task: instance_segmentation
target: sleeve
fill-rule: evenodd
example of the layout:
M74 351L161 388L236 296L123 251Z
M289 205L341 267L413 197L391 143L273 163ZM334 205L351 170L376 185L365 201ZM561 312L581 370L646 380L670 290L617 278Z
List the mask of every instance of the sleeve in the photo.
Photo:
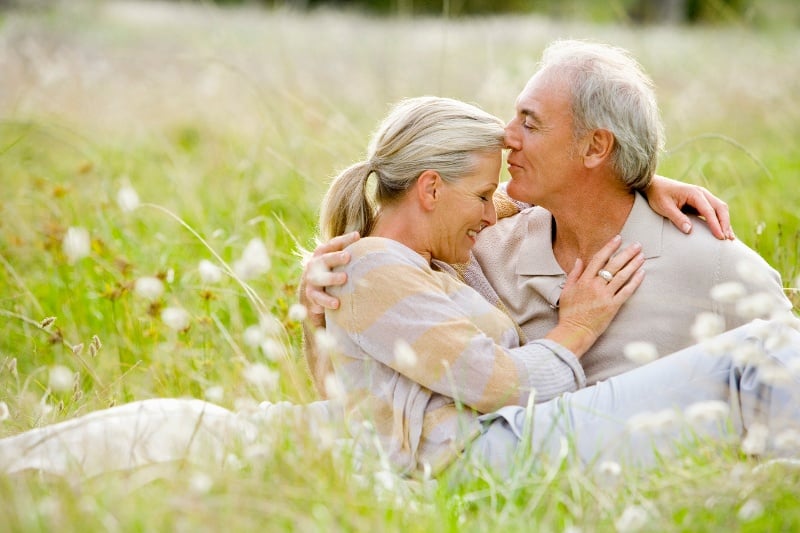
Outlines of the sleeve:
M371 253L347 265L348 281L339 294L340 309L330 315L358 348L367 355L432 391L451 397L480 412L490 412L506 405L525 405L530 394L536 392L535 401L545 401L563 392L575 390L585 384L585 377L575 355L550 340L537 340L520 347L508 348L496 342L479 328L480 323L496 323L498 310L467 286L459 284L455 293L447 294L431 274L412 261L389 253ZM512 323L508 318L507 339L516 339Z

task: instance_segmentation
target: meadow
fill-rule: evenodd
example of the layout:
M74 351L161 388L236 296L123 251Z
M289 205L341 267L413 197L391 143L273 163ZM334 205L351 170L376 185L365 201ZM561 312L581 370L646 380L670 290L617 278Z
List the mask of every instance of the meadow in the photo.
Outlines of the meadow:
M233 409L248 409L262 401L308 402L316 398L302 358L296 293L302 248L313 248L318 204L330 177L363 155L370 132L392 102L407 96L434 94L464 99L502 117L511 117L514 100L547 42L560 37L591 38L629 48L655 80L668 139L659 173L708 187L729 204L736 236L758 251L781 273L789 297L800 306L800 188L796 183L800 167L800 30L791 26L756 30L741 24L711 27L601 25L528 16L450 20L371 17L355 13L271 11L151 2L63 2L50 9L0 13L0 437L130 401L156 397L202 397ZM184 465L147 483L126 472L85 479L29 474L0 475L0 531L217 531L221 530L384 531L787 531L800 529L800 467L759 463L730 443L703 443L646 471L610 465L590 473L567 462L537 467L502 480L486 478L458 484L442 481L408 485L393 478L345 467L331 442L287 423L274 426L267 453L235 456L224 465Z

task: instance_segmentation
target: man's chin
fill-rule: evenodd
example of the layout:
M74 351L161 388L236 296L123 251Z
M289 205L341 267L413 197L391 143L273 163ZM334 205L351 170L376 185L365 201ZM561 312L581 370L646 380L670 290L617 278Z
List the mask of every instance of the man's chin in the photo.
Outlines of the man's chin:
M512 178L509 182L507 187L506 192L512 199L531 204L535 203L528 193L527 195L523 189L518 186L516 181Z

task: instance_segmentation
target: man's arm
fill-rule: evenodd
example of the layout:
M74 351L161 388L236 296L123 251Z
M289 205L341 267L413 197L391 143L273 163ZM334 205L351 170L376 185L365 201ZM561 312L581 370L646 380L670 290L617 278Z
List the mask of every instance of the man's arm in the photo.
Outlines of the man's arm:
M350 254L343 249L359 239L358 232L352 232L332 239L317 246L311 256L306 260L298 292L300 303L307 308L307 318L302 323L303 345L304 353L314 385L321 397L327 398L323 377L333 372L331 363L327 355L317 346L316 337L318 329L325 327L324 308L337 309L339 300L327 294L324 289L327 286L344 284L347 278L345 272L331 272L334 267L347 264L350 260Z

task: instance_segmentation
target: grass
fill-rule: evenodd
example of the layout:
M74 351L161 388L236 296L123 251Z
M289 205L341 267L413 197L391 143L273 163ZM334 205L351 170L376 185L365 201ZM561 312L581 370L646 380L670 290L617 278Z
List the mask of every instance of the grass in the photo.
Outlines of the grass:
M0 15L0 184L0 397L11 415L0 423L0 437L140 398L209 396L228 408L244 408L262 400L306 402L316 398L299 353L299 325L288 317L300 271L297 247L313 245L317 205L330 176L362 155L369 134L390 103L408 95L437 94L470 100L501 116L509 116L515 96L533 70L540 51L552 38L572 36L604 40L631 49L656 82L669 138L660 173L708 186L730 204L736 233L778 269L794 302L799 304L800 190L795 183L800 166L800 76L796 29L625 27L523 17L441 20L380 19L322 11L304 17L289 11L218 10L208 6L77 2L38 12L7 12ZM504 479L390 488L387 480L346 468L336 447L295 427L275 426L268 455L238 458L237 466L181 465L151 483L119 472L83 481L30 474L0 477L0 510L5 530L370 530L409 531L560 530L582 531L631 530L644 515L642 529L655 531L794 530L800 521L796 489L800 470L760 465L726 444L699 446L647 472L628 469L597 476L560 463ZM233 265L251 239L260 238L270 251L271 269L248 283L252 294L227 275L219 283L204 283L197 268L201 258ZM275 358L245 342L245 332L265 310L281 323L276 335L287 355ZM90 255L71 263L61 243L69 227L86 227L91 237ZM144 275L163 279L165 294L153 302L137 296L133 284ZM280 375L274 387L256 386L246 379L247 367L263 363ZM187 330L173 331L161 320L162 309L179 305L192 318ZM78 376L67 390L49 391L49 371L61 365ZM127 213L116 202L118 191L126 184L136 189L144 205ZM39 327L45 317L57 317L48 328ZM103 345L91 355L94 335Z

